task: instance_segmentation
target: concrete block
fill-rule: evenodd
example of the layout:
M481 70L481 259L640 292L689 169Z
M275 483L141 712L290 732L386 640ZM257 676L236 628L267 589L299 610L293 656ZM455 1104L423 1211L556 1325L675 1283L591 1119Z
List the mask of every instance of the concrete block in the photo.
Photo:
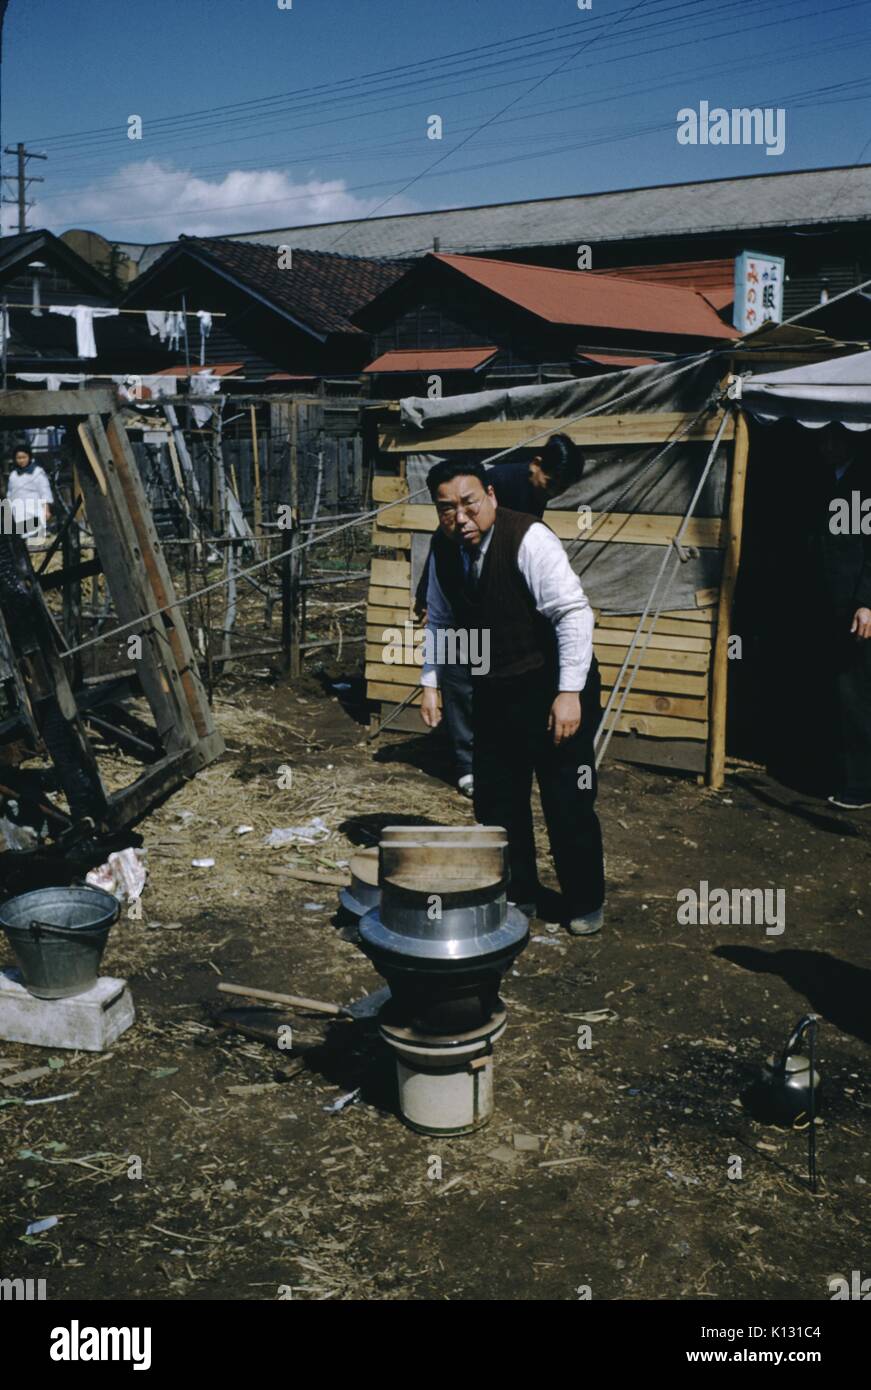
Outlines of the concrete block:
M20 973L16 970L1 970L0 975L0 1039L55 1049L61 1048L103 1052L133 1023L135 1016L132 997L124 980L102 976L87 992L60 1000L43 1000L32 996L20 982Z

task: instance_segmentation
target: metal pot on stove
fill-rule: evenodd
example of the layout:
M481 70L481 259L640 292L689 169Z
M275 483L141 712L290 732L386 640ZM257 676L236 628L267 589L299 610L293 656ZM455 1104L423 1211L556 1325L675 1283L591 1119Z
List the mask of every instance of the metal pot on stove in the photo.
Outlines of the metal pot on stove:
M362 917L359 930L362 947L391 988L393 1017L405 1016L436 1032L455 1026L474 1026L490 1017L498 1006L500 979L529 941L528 919L507 901L508 866L506 833L501 827L386 827L379 848L380 904Z

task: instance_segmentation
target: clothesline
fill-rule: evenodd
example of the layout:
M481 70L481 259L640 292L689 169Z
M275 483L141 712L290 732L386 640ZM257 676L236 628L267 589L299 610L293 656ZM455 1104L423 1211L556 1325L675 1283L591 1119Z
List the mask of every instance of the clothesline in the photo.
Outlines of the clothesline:
M130 315L145 315L158 312L175 313L182 314L186 317L196 317L200 311L166 310L155 310L118 308L115 313ZM4 300L2 307L6 309L18 309L33 310L33 303L11 303ZM228 316L225 311L209 311L212 318ZM49 306L41 305L43 312L47 311Z
M198 318L200 331L200 364L205 365L205 345L214 325L212 312L201 310L122 310L113 306L95 306L78 303L71 305L49 304L45 306L47 314L72 318L76 324L77 356L81 358L94 358L98 356L94 328L95 320L114 318L123 313L144 314L150 337L157 336L162 344L167 342L170 349L180 349L182 336L185 341L185 350L189 351L188 329L186 319L192 316ZM4 299L0 308L0 341L4 355L4 374L6 346L10 336L9 304ZM15 304L13 308L27 308Z

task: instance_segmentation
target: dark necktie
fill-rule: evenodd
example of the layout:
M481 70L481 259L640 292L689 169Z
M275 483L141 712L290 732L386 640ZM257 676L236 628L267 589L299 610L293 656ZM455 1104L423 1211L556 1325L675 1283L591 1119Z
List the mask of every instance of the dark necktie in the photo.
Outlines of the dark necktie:
M478 577L475 563L476 557L475 553L464 548L462 553L464 570L464 588L468 597L473 600L476 596L478 587Z

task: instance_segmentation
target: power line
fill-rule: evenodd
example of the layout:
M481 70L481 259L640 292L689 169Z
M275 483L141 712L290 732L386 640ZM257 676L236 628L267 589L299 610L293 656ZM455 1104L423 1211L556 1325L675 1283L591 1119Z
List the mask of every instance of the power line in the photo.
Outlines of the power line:
M539 161L584 149L594 148L673 129L674 122L672 118L666 121L656 122L601 134L557 146L551 146L544 152L535 149L529 153L512 155L500 160L490 159L478 163L462 165L455 169L438 172L436 168L461 146L454 147L427 169L417 174L404 185L379 203L365 216L353 219L337 239L329 244L330 250L362 223L368 221L383 207L413 184L429 178L447 177L516 164L534 159ZM809 99L854 83L838 84L770 98L779 101L792 101L797 109L839 104L867 98L865 92L832 97L823 101ZM312 194L306 193L232 204L225 204L215 209L207 207L190 209L189 216L194 218L242 208L248 209L310 202ZM155 213L133 214L112 218L113 225L128 222L142 223L166 218L166 211ZM384 179L344 187L337 191L346 196L383 187L394 180ZM477 132L498 118L498 113L488 121L477 125L462 144L467 144ZM871 78L855 81L869 82ZM550 134L541 138L551 140Z
M364 84L376 82L386 90L397 91L395 73L409 79L404 85L420 86L421 76L416 70L434 71L447 61L456 59L473 64L469 70L456 76L478 75L482 69L480 55L494 49L540 44L551 34L565 36L565 31L576 31L580 23L587 30L607 24L605 19L576 20L569 24L455 52L440 58L429 58L305 88L237 103L223 104L153 119L149 125L161 127L181 123L189 130L192 118L205 117L212 123L215 116L241 112L249 108L257 108L250 113L255 116L276 103L315 98L335 103L342 88L351 87L350 98L357 99ZM698 11L698 0L676 0L673 4L661 8L656 19L642 29L659 27L665 23L686 23L683 12L689 10ZM67 132L62 135L43 137L39 143L67 149L70 144L90 135L104 135L117 138L118 126L113 125L80 132ZM507 54L506 61L528 61L528 53ZM661 17L675 9L680 13L670 21ZM789 4L791 0L782 0L774 9ZM704 16L705 21L715 17L712 12ZM243 114L238 119L248 119Z
M344 79L335 85L342 88L352 84L352 91L327 96L293 109L266 111L257 110L239 117L232 116L227 120L215 119L234 108L220 106L193 113L208 116L208 121L193 126L189 117L162 117L149 122L149 129L159 128L153 144L158 148L164 148L167 142L186 141L192 129L212 130L228 124L238 127L244 122L276 115L300 116L326 105L332 111L340 103L379 95L378 91L366 92L361 90L361 84L368 79ZM716 23L720 17L718 13L706 13L700 17L688 18L684 10L698 11L697 0L680 0L662 11L656 20L626 31L622 34L594 36L606 46L623 45L634 36L679 24L682 32L694 25ZM89 160L100 148L111 149L117 148L119 130L117 126L103 128L94 134L105 133L107 138L93 142L79 141L73 135L53 137L55 141L66 142L55 147L74 150L84 143L85 148L77 157L74 153L68 157L67 164ZM392 106L351 111L345 115L335 116L294 128L300 130L350 120L359 120L361 116L378 115L408 108L416 103L398 103ZM729 37L734 30L728 29L717 35L688 40L683 44L668 44L659 49L650 49L648 44L637 52L601 61L620 62L625 57L633 57L708 41L710 37ZM502 63L486 65L476 61L468 71L449 75L458 78L472 76L475 80L474 96L483 90L494 90L480 86L480 73L490 67L506 65ZM404 82L391 81L383 90L393 93L409 88L419 92L422 78L415 76ZM298 102L302 93L295 96L291 93L280 97L260 99L264 102L291 100ZM785 8L793 10L795 0L781 0L769 10ZM781 21L773 20L761 25L745 26L744 33L750 33L761 27L768 27ZM864 4L864 0L852 0L851 4L842 5L838 9L852 9ZM257 138L276 132L259 130L252 136L243 136L238 139ZM446 94L428 92L428 100L440 100ZM529 62L528 55L520 53L511 60ZM535 61L549 57L552 51L535 56ZM662 18L670 10L678 10L677 14L671 18ZM447 94L448 98L465 95L460 92ZM793 16L793 23L810 16ZM224 138L212 144L227 144ZM180 121L184 122L178 130L173 129ZM510 82L496 85L516 85ZM320 93L319 89L304 89ZM594 27L590 21L585 27ZM555 51L563 51L561 45ZM477 50L468 50L472 55Z
M374 147L369 139L338 146L315 147L297 154L293 160L267 162L269 171L288 168L310 161L327 162L354 158L359 164L387 158L404 158L393 151L407 149L411 158L421 143L417 137L404 138ZM682 70L678 73L665 74L656 82L646 87L628 84L621 87L607 86L583 101L541 108L527 113L508 117L504 125L541 119L548 115L577 110L621 100L627 90L635 95L664 91L686 79ZM141 187L141 180L118 184L116 173L64 186L41 199L41 203L74 195L77 189L90 190L103 184L112 184L112 193ZM263 155L251 159L192 166L184 172L199 176L240 171L248 167L264 169ZM742 59L701 70L706 76L719 75L737 69L743 73L756 68L770 66L770 59L764 54L753 60ZM871 38L856 38L862 31L856 31L852 35L816 49L814 53L835 52L847 46L852 50L871 43ZM515 135L510 137L510 145L564 137L574 132L545 130L522 137ZM804 43L780 52L782 57L790 53L806 51ZM840 86L862 84L871 79L861 78ZM209 148L220 141L192 148ZM506 141L489 146L501 149ZM457 130L462 133L471 127L461 126ZM259 136L246 136L241 139L255 139ZM814 89L822 93L827 88Z

